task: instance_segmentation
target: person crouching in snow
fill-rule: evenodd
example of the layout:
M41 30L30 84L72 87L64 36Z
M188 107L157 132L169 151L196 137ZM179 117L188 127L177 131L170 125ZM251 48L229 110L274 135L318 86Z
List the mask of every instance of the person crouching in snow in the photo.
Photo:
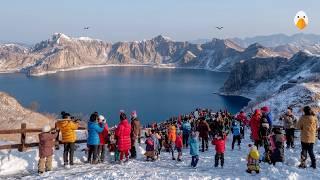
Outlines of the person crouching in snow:
M100 134L99 132L100 143L98 151L99 158L99 162L103 163L105 158L105 145L107 144L108 138L108 126L104 117L105 116L99 115L99 126L104 129L103 130Z
M270 136L271 152L271 162L274 166L276 163L277 162L284 162L284 144L285 138L283 134L282 133L280 128L273 128L273 135Z
M250 151L247 157L247 168L246 172L250 173L251 175L252 171L255 171L257 173L259 173L260 172L259 159L260 158L259 151L258 151L256 146L254 145L249 144L250 150Z
M40 157L38 165L38 173L41 174L45 172L46 171L51 171L52 169L52 164L53 148L55 145L55 138L56 140L58 133L54 130L55 131L51 131L51 127L48 125L47 125L43 127L42 131L43 132L39 134L39 157Z
M240 148L241 140L241 131L239 123L238 124L235 120L232 124L231 131L233 135L232 146L232 150L234 150L234 146L236 142L237 141L239 149L240 151L241 147Z
M200 146L198 138L198 132L192 132L190 137L188 143L190 146L190 154L192 157L191 166L195 168L197 165L199 158L199 150Z
M150 134L151 133L146 133L146 142L145 140L146 147L146 151L144 155L146 156L146 160L148 161L149 159L154 160L155 160L155 144L153 139Z
M182 161L181 159L182 155L183 141L182 137L182 133L180 131L176 137L175 146L176 151L177 149L178 154L177 161ZM174 158L174 155L173 156Z
M212 144L215 145L216 154L215 155L215 167L218 167L219 163L219 159L220 160L220 164L223 169L224 164L224 160L225 146L226 140L227 138L225 134L221 132L212 140Z

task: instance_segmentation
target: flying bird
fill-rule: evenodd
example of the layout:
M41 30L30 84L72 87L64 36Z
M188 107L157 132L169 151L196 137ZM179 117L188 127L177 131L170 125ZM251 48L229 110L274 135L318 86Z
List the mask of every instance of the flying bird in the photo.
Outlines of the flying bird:
M215 27L219 30L222 30L224 28L221 26Z
M88 26L83 28L85 29L86 30L87 30L91 27Z

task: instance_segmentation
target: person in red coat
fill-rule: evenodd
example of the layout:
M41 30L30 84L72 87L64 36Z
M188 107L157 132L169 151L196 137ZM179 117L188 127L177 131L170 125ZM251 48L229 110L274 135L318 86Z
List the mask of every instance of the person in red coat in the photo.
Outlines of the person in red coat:
M254 142L254 144L257 148L260 143L259 133L260 125L260 120L262 115L260 110L258 109L256 109L253 115L250 120L249 124L251 128L251 136Z
M240 112L236 117L236 121L237 119L240 123L240 131L242 138L244 138L244 134L245 126L249 125L248 124L248 120L245 112L241 111Z
M125 156L126 160L124 161L128 161L129 159L129 151L131 147L131 140L130 136L131 132L131 126L128 121L125 113L121 111L120 116L120 122L116 130L115 134L117 139L117 143L118 149L120 153L120 160L122 163Z
M215 145L216 154L215 155L215 167L218 167L219 163L219 159L220 160L220 164L223 169L224 164L224 160L225 146L227 138L227 136L223 133L219 133L219 135L218 135L212 140L212 144Z
M175 149L179 152L178 153L177 161L182 161L181 159L182 155L183 141L182 134L180 131L176 137L175 145Z
M105 156L105 146L107 143L109 130L108 132L108 126L104 117L105 116L100 115L99 118L99 126L104 128L102 132L100 133L99 134L100 143L98 151L99 156L99 160L102 164L104 162Z

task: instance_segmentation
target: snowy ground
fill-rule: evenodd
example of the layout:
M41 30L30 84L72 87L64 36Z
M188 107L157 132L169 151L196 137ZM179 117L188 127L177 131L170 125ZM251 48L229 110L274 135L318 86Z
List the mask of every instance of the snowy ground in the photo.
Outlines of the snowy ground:
M0 153L1 160L0 169L0 178L7 179L87 179L291 179L320 179L320 169L314 170L310 168L304 169L297 168L299 163L300 151L300 144L296 139L296 149L292 150L285 150L285 154L286 158L285 163L279 163L275 166L263 163L261 163L261 173L250 175L245 172L246 168L246 157L248 150L247 146L249 142L248 135L242 144L242 149L231 151L231 137L229 136L227 146L227 150L225 154L225 166L223 169L219 168L214 168L214 147L210 145L209 151L204 153L200 153L200 159L197 169L190 168L190 162L191 160L188 149L184 149L182 162L172 161L169 153L162 152L161 159L155 162L146 162L143 156L144 148L140 147L138 158L123 165L110 163L95 165L84 164L85 158L84 152L81 152L81 147L79 147L76 153L76 165L70 169L64 169L62 166L62 149L56 153L54 160L54 171L47 173L42 176L36 175L37 167L37 150L34 149L24 153L13 151L8 156L8 152L2 151ZM320 145L316 144L315 150L318 163L320 159L319 150L320 152Z

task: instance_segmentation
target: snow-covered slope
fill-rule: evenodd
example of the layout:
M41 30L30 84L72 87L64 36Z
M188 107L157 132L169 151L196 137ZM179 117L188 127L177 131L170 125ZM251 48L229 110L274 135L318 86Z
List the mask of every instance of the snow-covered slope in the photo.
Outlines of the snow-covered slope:
M208 152L200 153L200 158L197 169L190 168L191 159L188 149L183 149L183 161L179 162L171 160L171 154L166 152L162 152L160 160L153 162L146 162L143 156L144 150L144 146L139 147L138 154L138 158L123 165L107 162L103 164L95 165L84 164L85 159L85 154L80 150L86 146L82 145L76 150L76 165L70 169L66 169L62 168L62 151L55 152L54 163L53 162L54 170L41 176L36 175L37 167L37 157L38 153L36 149L32 149L22 154L16 151L6 152L8 151L0 151L1 155L0 172L0 178L24 179L28 179L32 180L37 179L265 179L263 180L272 179L288 179L292 180L305 179L320 179L319 170L307 169L298 169L300 153L300 145L299 140L296 140L296 149L285 150L285 163L279 163L274 166L265 163L261 163L261 173L256 175L251 175L246 173L246 157L248 150L249 137L248 135L242 144L242 149L231 151L231 136L229 136L226 149L225 158L225 165L223 169L219 168L214 168L214 148L211 144ZM315 151L319 152L320 148L319 144L315 146ZM320 155L316 153L317 162L320 160ZM250 134L248 130L247 135Z

